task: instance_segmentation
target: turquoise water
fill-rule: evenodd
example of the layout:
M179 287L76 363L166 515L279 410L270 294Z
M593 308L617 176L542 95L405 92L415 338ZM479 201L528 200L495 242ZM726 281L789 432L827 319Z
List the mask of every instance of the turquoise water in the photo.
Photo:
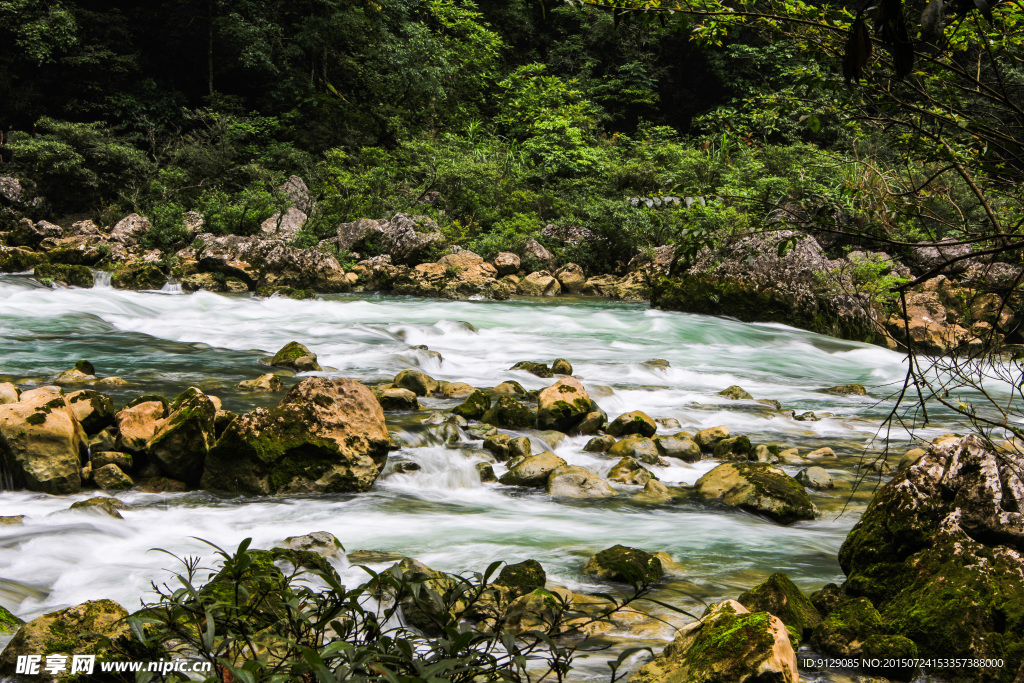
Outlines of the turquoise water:
M609 416L640 409L657 419L676 419L685 431L723 424L758 441L810 449L831 445L841 458L824 465L838 481L836 490L811 494L824 516L786 528L739 511L689 504L650 507L633 502L626 487L614 500L568 502L479 482L472 442L450 449L423 435L418 416L389 416L389 427L409 444L391 459L417 461L422 469L408 474L385 473L371 492L362 495L265 499L220 498L207 493L118 495L128 506L122 522L66 509L89 494L61 498L25 492L0 493L0 515L28 515L24 527L0 527L0 602L24 618L89 599L112 598L131 609L149 594L150 580L167 578L174 561L149 549L161 547L181 555L211 555L195 536L229 547L251 535L255 547L268 547L288 536L323 530L336 534L348 550L374 549L412 556L439 570L482 570L493 560L539 559L553 581L582 592L604 589L579 571L591 554L616 543L669 553L684 569L677 586L708 600L736 596L774 571L784 570L807 591L842 578L835 554L863 508L870 484L851 497L859 455L870 446L904 371L903 356L877 347L840 341L777 325L751 325L725 319L650 310L645 304L585 300L443 301L366 296L332 296L310 301L210 294L134 293L108 289L50 289L22 276L0 276L0 379L42 385L83 357L93 362L100 376L120 376L133 385L110 393L120 400L151 392L173 395L193 384L219 397L236 412L279 400L237 393L233 385L267 371L258 361L294 339L314 350L328 375L387 381L402 369L420 368L436 378L487 387L511 378L534 390L551 382L509 369L516 361L566 358ZM832 414L817 422L801 422L758 403L728 401L715 393L737 383L758 399L776 399L787 409ZM614 461L581 451L586 438L566 438L553 450L568 461L606 473ZM663 483L691 484L717 462L655 468ZM819 394L820 388L847 383L865 384L868 398ZM426 399L423 415L458 402ZM911 446L907 434L892 434L897 454ZM667 370L642 365L651 358L668 360ZM441 353L443 362L414 347L419 344Z

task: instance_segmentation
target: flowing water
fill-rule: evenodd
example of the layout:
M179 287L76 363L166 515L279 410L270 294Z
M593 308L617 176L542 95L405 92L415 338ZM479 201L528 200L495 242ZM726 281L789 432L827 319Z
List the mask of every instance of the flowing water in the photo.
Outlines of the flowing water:
M0 276L0 380L43 385L80 358L90 359L101 376L120 376L132 385L109 391L119 403L146 392L174 395L192 384L221 397L227 409L241 411L280 400L239 393L234 385L267 371L259 360L294 339L315 351L327 375L386 382L403 369L418 368L439 379L488 387L509 379L538 390L551 382L509 369L516 361L566 359L609 416L640 409L659 420L674 419L687 431L723 424L759 443L794 445L803 451L831 445L841 457L823 464L838 482L836 490L811 493L823 517L785 527L736 510L690 504L650 506L633 501L626 486L617 498L598 501L556 501L541 493L481 484L474 465L482 459L469 442L451 449L419 422L434 409L451 408L460 401L424 399L420 415L388 415L389 426L405 447L394 453L383 477L365 494L258 499L217 497L211 494L118 494L127 505L123 521L67 509L70 503L95 494L61 497L10 491L0 494L0 515L27 515L23 526L0 527L0 602L24 619L90 599L111 598L132 609L176 563L156 547L182 555L213 555L197 537L229 548L252 536L254 547L269 547L286 537L321 530L335 534L349 551L364 549L412 556L440 571L482 570L492 561L540 560L552 581L582 593L606 589L579 571L588 556L617 543L668 553L682 567L682 576L670 584L708 601L735 596L777 570L785 571L808 592L843 577L835 555L871 493L872 481L851 497L860 455L869 448L904 372L903 356L877 347L835 340L791 328L653 310L644 304L586 300L444 301L366 296L329 296L309 301L200 293L117 291L98 281L95 289L51 289L22 276ZM568 461L606 474L613 460L581 452L586 438L572 437L555 444L553 450ZM707 461L653 469L666 484L690 484L718 463ZM788 410L781 412L752 401L731 401L715 394L736 383L759 399L776 399ZM848 382L866 385L869 397L827 395L817 390ZM793 420L789 411L832 414L816 422ZM422 469L400 475L392 470L402 460L416 461ZM894 434L896 452L911 446L908 434ZM659 597L691 606L689 600L667 591ZM667 369L643 364L654 358L668 360ZM583 671L608 670L598 661Z

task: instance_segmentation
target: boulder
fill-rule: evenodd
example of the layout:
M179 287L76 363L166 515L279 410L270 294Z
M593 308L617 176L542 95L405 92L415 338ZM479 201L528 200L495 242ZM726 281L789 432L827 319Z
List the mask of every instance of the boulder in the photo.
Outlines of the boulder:
M138 651L138 646L133 647L134 636L127 622L128 612L112 600L96 600L45 614L22 626L0 655L0 677L15 677L19 657L30 655L64 655L69 671L72 655L91 655L104 662L122 661L133 658L123 653L133 650ZM44 659L39 674L30 678L35 681L71 680L64 674L55 675L46 672ZM101 679L98 664L96 680ZM80 675L73 678L81 679Z
M638 435L642 437L653 437L657 430L657 426L654 420L644 413L640 411L632 411L621 415L609 424L606 431L610 434L617 437L622 437L632 435Z
M511 440L511 436L507 434L497 434L484 439L483 447L494 455L495 461L502 462L509 460L509 444Z
M317 356L306 347L298 342L292 341L280 349L269 361L270 366L286 368L298 373L305 372L318 372L323 370L317 361Z
M907 292L906 297L906 318L900 313L891 315L885 326L888 333L895 339L904 344L911 344L918 353L940 355L966 347L972 340L971 333L955 322L949 322L951 316L938 293L933 291Z
M836 458L837 456L834 450L829 447L823 447L807 453L804 457L811 459Z
M591 438L584 447L584 452L599 453L606 453L611 447L615 445L616 441L615 437L606 434Z
M268 239L262 236L215 235L207 233L198 236L193 244L196 250L195 256L199 273L216 274L223 278L235 278L245 286L243 290L272 292L283 289L329 292L346 292L352 288L343 269L334 254L320 247L301 249L290 246L283 239Z
M621 545L616 545L593 555L582 567L584 573L603 580L637 584L649 584L658 582L663 577L663 569L660 559L642 550Z
M379 393L375 392L374 393L384 411L414 411L419 410L420 406L416 394L412 391L403 388L391 387Z
M535 410L508 396L501 396L482 417L482 421L495 427L514 430L534 428L537 423L537 414Z
M0 606L0 634L13 636L24 623L24 621L14 615L4 607ZM0 525L20 525L25 516L16 517L0 517Z
M566 465L557 468L550 473L546 485L546 494L556 497L577 498L596 498L613 496L615 492L606 481L587 469L575 466Z
M270 409L258 408L233 420L210 452L202 479L202 488L260 495L299 493L332 493L365 491L371 487L386 463L390 440L380 405L368 388L357 382L346 379L307 378L291 389L277 407Z
M829 394L838 395L867 396L867 393L865 387L859 384L849 384L845 385L838 385L820 390L820 392Z
M115 415L115 421L118 433L117 444L117 449L135 453L144 451L149 441L155 435L161 421L166 417L168 406L166 400L158 396L143 396L133 401Z
M585 288L587 279L582 268L578 265L574 263L570 263L555 272L555 277L561 286L561 290L570 294L581 294Z
M700 621L685 626L663 652L645 665L630 679L630 683L797 683L799 679L796 656L784 625L777 617L765 612L750 612L734 600L709 606Z
M149 220L136 213L132 213L117 223L111 231L109 235L109 239L122 243L127 247L132 247L137 246L140 238L150 230L151 225Z
M124 472L130 472L133 465L134 459L131 454L112 451L101 451L91 454L90 461L94 470L96 470L108 464L114 464Z
M512 366L509 370L522 370L541 378L553 378L554 374L552 370L546 364L529 361L521 361ZM525 389L523 393L525 394Z
M295 550L313 552L327 558L340 560L342 556L342 543L332 534L324 530L300 536L294 536L286 538L283 543L284 547Z
M41 254L23 248L0 246L0 272L7 273L17 273L30 271L44 260L45 256Z
M578 426L591 410L592 402L588 393L582 384L573 377L566 377L540 392L538 398L539 408L537 422L539 430L553 429L568 433Z
M111 275L111 284L115 289L136 290L160 290L167 282L167 277L161 268L151 263L138 262L121 264L117 266Z
M496 269L472 251L463 250L443 257L435 263L422 263L412 268L400 268L391 275L391 287L396 294L460 300L481 298L503 300L508 299L515 291L514 287L503 280L498 281Z
M545 270L531 273L521 280L517 287L517 294L524 296L533 296L537 297L558 296L561 292L561 286L556 278L553 277L549 272Z
M45 263L35 267L33 275L36 279L61 284L65 286L83 288L92 288L94 284L94 277L89 268L83 265L76 265Z
M24 247L36 250L44 240L61 238L62 234L60 227L46 221L35 223L25 217L16 224L7 237L7 243L13 247Z
M659 454L663 457L667 457L679 459L688 462L696 462L700 460L702 456L700 447L690 438L680 434L671 436L667 435L663 436L658 436L653 439Z
M532 447L529 438L525 437L518 437L510 440L508 445L509 447L509 458L527 457L531 455Z
M93 471L92 478L97 487L105 491L125 490L134 487L135 483L118 465L111 463L99 467Z
M805 639L810 637L812 631L821 621L821 616L810 600L789 578L785 573L777 572L762 583L740 595L737 601L753 612L768 612L781 619L786 626L792 628Z
M750 460L754 451L753 447L748 437L741 435L720 440L714 445L713 452L713 456L718 459L741 460Z
M900 471L904 470L913 465L926 455L926 450L919 448L915 448L907 451L901 458L898 464L897 469Z
M114 424L114 417L113 402L108 396L92 390L81 390L70 393L65 397L73 413L87 434L96 434Z
M453 414L468 420L480 420L491 407L491 398L486 392L479 390L475 390L464 402L452 410Z
M1024 658L1024 591L1019 590L1024 569L1021 553L1024 548L1024 457L1014 451L993 451L977 436L937 439L927 453L879 489L860 521L849 534L839 553L839 562L848 579L842 587L847 597L866 599L882 617L881 633L906 637L916 644L921 657L1004 659L1004 670L992 671L963 668L948 668L943 675L970 677L981 680L1010 680Z
M659 451L654 441L647 438L626 438L617 442L608 449L606 453L609 457L620 458L624 458L629 457L650 464L656 464L659 458Z
M740 387L736 385L733 385L718 393L719 395L732 400L751 400L754 398L750 394Z
M59 387L43 387L22 394L19 403L0 405L0 455L4 470L14 487L54 494L77 493L81 487L81 471L80 458L86 447L86 435Z
M439 389L439 382L423 372L416 370L406 370L397 374L392 382L396 387L412 391L416 396L423 397L430 396Z
M696 493L705 500L718 500L725 504L762 515L786 525L799 520L810 520L818 517L818 512L801 484L778 468L763 463L738 462L721 464L701 477L695 484Z
M54 380L56 384L73 384L90 383L96 381L96 372L94 366L88 360L81 360L76 363L74 367L64 371Z
M813 466L800 470L796 476L796 480L806 487L819 490L830 489L834 487L834 482L832 477L824 468Z
M573 367L569 361L560 358L553 361L551 367L552 373L556 375L573 375Z
M261 231L264 236L278 239L288 242L295 240L307 219L307 214L295 207L289 207L284 214L276 213L262 223Z
M546 485L549 476L555 469L568 465L563 459L548 451L524 457L509 462L511 468L499 478L499 483L510 486L532 486L537 487Z
M377 220L363 219L350 223L341 224L338 229L337 248L372 256L383 254L389 255L395 264L412 266L428 260L431 253L436 251L443 242L443 237L437 224L431 219L424 216L411 216L399 213L389 220Z
M513 275L519 271L521 262L519 256L510 252L500 252L492 259L492 263L496 270L499 277L509 275Z
M535 560L530 559L514 564L508 564L503 568L493 583L508 589L511 594L511 598L514 599L538 589L544 589L546 582L546 573L540 563Z
M555 264L555 259L552 253L534 239L530 239L522 246L522 255L525 260L542 264L553 270Z
M145 450L151 461L157 465L164 476L194 485L199 483L207 456L216 439L215 432L215 417L218 410L211 398L195 388L190 388L170 403L168 416L157 423L155 433L147 442Z
M703 453L712 453L716 444L720 441L729 437L730 433L728 426L720 426L708 428L699 431L694 435L693 440L700 448Z
M650 471L643 467L639 461L632 457L623 457L620 461L613 466L610 471L608 476L609 480L628 485L644 486L650 481L657 478Z
M437 396L444 398L465 398L471 395L476 391L475 387L463 382L445 382L441 381L437 391Z
M663 484L655 478L651 478L644 486L643 490L637 494L633 496L632 500L636 502L652 504L661 504L670 502L679 497L679 494ZM664 555L664 553L657 553L656 556Z
M236 386L241 391L255 393L275 393L279 391L283 388L282 380L276 375L272 373L266 373L254 379L248 380L244 380Z
M844 658L860 657L863 645L870 636L881 635L885 629L882 618L871 602L866 597L842 600L813 630L810 641L812 646L820 652Z

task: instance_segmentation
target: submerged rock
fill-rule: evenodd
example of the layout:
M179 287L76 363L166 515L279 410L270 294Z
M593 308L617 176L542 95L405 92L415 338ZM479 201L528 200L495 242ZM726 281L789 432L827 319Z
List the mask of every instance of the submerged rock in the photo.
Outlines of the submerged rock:
M753 399L752 395L747 392L741 387L734 385L718 393L719 395L732 400L751 400Z
M210 452L202 479L203 488L261 495L291 493L328 493L364 491L371 487L386 463L390 440L380 405L367 387L349 379L308 378L293 387L276 408L268 409L259 408L234 419Z
M100 496L81 501L77 501L70 506L69 510L85 510L94 512L118 519L124 519L118 510L125 508L124 505L120 500L109 497Z
M834 482L832 477L827 471L820 467L812 466L801 470L796 476L796 480L806 487L821 490L834 488Z
M709 606L700 621L685 626L663 652L645 665L630 679L630 683L798 683L799 679L796 656L784 625L777 617L765 612L750 612L740 604L732 600Z
M237 388L242 391L257 393L275 393L279 391L283 388L282 380L276 375L272 373L267 373L251 380L244 380L237 385Z
M546 364L530 361L521 361L513 365L509 370L522 370L541 378L553 378L554 374L552 370Z
M700 478L694 485L698 495L707 500L718 500L728 505L763 515L785 525L800 520L810 520L818 517L818 512L801 484L778 468L766 464L746 462L742 463L726 463L718 466Z

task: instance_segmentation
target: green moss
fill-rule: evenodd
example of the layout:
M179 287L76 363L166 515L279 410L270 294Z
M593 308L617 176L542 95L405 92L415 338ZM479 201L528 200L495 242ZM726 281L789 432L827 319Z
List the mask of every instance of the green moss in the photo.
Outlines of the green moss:
M19 248L0 248L0 272L12 273L23 272L30 270L44 261L44 255Z
M45 263L35 266L34 277L41 280L56 281L71 286L83 288L92 288L94 281L92 274L88 267L81 265L72 265Z
M745 614L723 613L703 626L690 649L685 653L685 660L689 664L690 680L747 680L747 676L708 677L716 670L722 668L725 661L730 669L755 669L758 662L756 655L771 651L774 641L770 627L772 615L762 612Z
M540 563L535 560L530 559L516 564L507 565L503 568L494 583L511 589L512 599L529 593L535 590L544 588L546 583L546 574Z
M522 370L530 373L538 377L545 378L553 378L554 376L552 369L543 363L528 361L521 361L512 366L509 370Z
M753 612L760 611L770 612L796 631L803 638L809 637L813 628L822 620L819 613L808 597L793 583L785 573L778 572L770 576L767 580L739 596L738 601Z
M47 419L46 415L48 411L44 412L36 412L28 416L25 420L29 425L37 426L45 423Z
M298 342L292 341L287 344L275 354L272 360L273 365L288 361L293 361L299 358L310 354L310 350Z
M497 401L482 417L482 421L496 427L508 429L525 429L537 427L537 416L534 410L510 397L502 396Z
M649 553L639 549L620 545L616 545L598 553L584 565L584 572L607 580L638 584L644 584L655 583L662 578L664 571L660 560Z
M125 405L125 409L134 407L143 403L152 402L160 402L163 406L165 411L168 409L169 403L165 397L158 395L143 395L134 399Z
M167 281L166 275L158 266L149 263L135 263L117 267L112 274L111 283L114 288L133 290L160 290Z
M2 606L0 606L0 633L11 634L15 633L24 622Z
M882 634L885 628L881 616L869 600L865 598L853 598L841 603L820 623L814 628L810 643L819 651L826 654L844 657L860 655L856 644L863 643L869 636Z
M469 420L479 420L491 408L491 398L485 391L477 390L465 399L463 403L452 410L453 414L457 415Z

